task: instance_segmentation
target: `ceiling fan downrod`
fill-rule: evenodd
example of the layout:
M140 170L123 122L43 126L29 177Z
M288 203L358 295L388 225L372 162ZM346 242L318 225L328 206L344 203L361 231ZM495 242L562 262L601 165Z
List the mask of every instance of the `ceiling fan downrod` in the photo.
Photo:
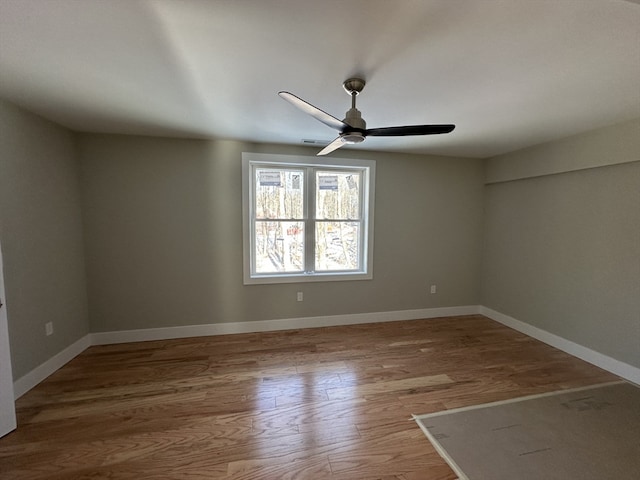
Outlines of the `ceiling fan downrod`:
M356 97L363 89L366 83L362 78L350 78L343 83L343 87L347 93L351 96L351 109L346 112L343 122L357 130L366 130L366 123L364 119L362 119L361 113L356 107ZM364 137L361 132L343 132L342 138L345 143L359 143L363 141Z

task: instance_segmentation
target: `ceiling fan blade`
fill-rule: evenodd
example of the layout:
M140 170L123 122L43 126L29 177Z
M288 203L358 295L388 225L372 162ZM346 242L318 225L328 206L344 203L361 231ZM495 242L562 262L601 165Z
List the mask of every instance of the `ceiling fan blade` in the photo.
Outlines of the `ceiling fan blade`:
M404 126L388 127L368 129L362 133L366 136L405 136L422 135L443 134L448 133L454 130L455 125L449 124L441 124L437 125L422 125Z
M299 109L313 117L328 126L337 130L342 131L348 127L348 125L342 121L323 111L298 97L286 91L280 91L278 95Z
M339 136L323 149L315 155L320 156L326 155L343 146L345 143L342 137L343 136Z

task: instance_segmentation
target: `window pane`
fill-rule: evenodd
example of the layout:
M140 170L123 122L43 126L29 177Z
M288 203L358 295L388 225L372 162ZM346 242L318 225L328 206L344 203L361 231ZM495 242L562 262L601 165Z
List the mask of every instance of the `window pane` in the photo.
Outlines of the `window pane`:
M260 219L303 219L304 171L298 170L267 168L255 168L255 218Z
M256 273L297 272L304 272L304 222L271 221L255 221L255 269Z
M360 220L360 194L361 174L357 172L320 171L316 173L316 219L353 220Z
M360 268L359 261L360 256L359 247L360 222L316 222L316 232L315 267L316 271L347 270L356 270Z

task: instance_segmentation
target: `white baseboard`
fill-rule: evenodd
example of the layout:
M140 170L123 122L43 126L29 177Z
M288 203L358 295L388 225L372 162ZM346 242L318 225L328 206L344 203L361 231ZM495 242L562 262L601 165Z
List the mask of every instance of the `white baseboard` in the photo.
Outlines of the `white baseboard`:
M479 313L502 324L543 342L567 353L599 367L636 384L640 385L640 369L583 346L561 337L486 307L480 305Z
M158 328L95 333L91 334L91 345L101 345L132 342L230 334L263 332L304 328L311 328L397 321L479 314L479 305L449 307L381 312L338 315L332 316L309 317L254 321Z
M242 333L252 333L303 328L384 322L479 314L479 305L450 307L355 314L242 322L145 329L97 333L89 334L74 343L24 376L14 382L14 398L17 399L82 352L90 346L133 342Z
M86 335L27 374L14 382L14 398L18 398L92 345L100 345L191 337L264 332L281 330L375 323L480 314L586 361L639 385L640 383L640 369L627 364L483 306L471 305L469 306L449 307L340 315L212 324L93 333Z
M91 345L91 339L89 333L45 362L14 382L14 397L16 400L57 370L81 353Z

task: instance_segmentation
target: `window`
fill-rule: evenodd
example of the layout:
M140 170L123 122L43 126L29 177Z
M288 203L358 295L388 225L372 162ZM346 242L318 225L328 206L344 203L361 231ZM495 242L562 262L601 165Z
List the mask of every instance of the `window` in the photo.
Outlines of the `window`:
M373 190L375 182L375 161L337 159L324 159L262 154L243 153L244 284L372 279L373 203Z

